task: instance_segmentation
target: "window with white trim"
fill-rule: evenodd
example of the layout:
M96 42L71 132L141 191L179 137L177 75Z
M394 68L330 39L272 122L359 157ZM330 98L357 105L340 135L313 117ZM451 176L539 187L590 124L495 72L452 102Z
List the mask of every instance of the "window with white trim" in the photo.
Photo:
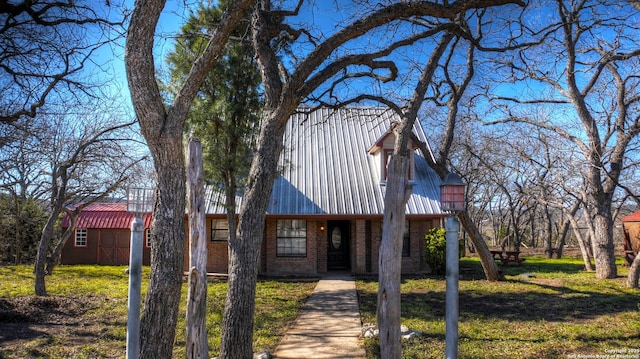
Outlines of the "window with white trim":
M276 255L279 257L305 257L307 253L307 243L306 220L291 219L277 220L276 251Z
M85 228L76 228L75 233L75 246L78 247L86 247L87 245L87 229Z
M229 235L229 228L227 219L211 219L211 241L228 241Z

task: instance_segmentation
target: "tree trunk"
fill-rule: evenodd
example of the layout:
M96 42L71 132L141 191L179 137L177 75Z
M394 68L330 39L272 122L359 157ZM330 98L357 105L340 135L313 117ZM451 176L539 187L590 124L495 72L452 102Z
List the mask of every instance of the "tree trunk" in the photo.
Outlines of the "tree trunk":
M611 279L617 277L617 269L615 261L615 251L613 241L613 221L611 217L610 202L602 201L598 203L597 212L594 219L594 226L595 238L592 238L592 243L595 266L595 277L599 279Z
M546 218L547 231L545 243L545 254L548 259L551 259L553 256L553 224L551 216L548 205L544 205L544 211ZM532 234L533 236L533 231Z
M488 281L498 281L504 279L503 276L500 272L498 266L492 256L486 242L470 216L466 211L458 213L458 218L465 231L468 235L476 250L481 261L485 276ZM443 163L433 163L429 161L430 165L434 170L442 180L447 174L447 170ZM418 146L423 155L424 158L431 158L430 152L425 143L419 141L415 138L411 138Z
M178 315L184 265L185 237L185 215L184 211L186 203L185 174L184 156L181 126L172 135L165 132L161 138L146 140L157 142L150 147L154 159L158 182L152 227L153 243L151 250L151 273L141 321L141 358L168 358L172 356L172 352Z
M569 230L570 222L569 224L569 219L565 219L562 223L562 228L560 233L559 234L558 239L556 243L556 258L558 259L562 258L563 254L563 250L566 243L566 238L568 234Z
M202 149L201 143L197 139L191 138L188 144L186 157L188 162L186 167L189 226L190 251L189 256L189 283L186 313L186 358L190 359L201 358L208 358L208 340L206 324L207 272L207 249L206 216L204 198L204 189Z
M15 265L21 264L21 259L23 248L23 243L22 236L23 238L22 229L22 208L27 201L21 201L21 198L17 196L14 197L15 211L14 215L15 227L15 250L14 261Z
M639 284L640 272L640 252L636 256L632 263L631 267L630 267L627 279L627 286L631 288L638 288Z
M62 235L55 245L51 255L46 259L46 274L51 275L55 267L59 262L62 250L68 240L75 232L75 228L76 218L72 218L69 224L69 226Z
M253 355L252 345L256 286L259 263L260 248L263 237L265 221L265 215L275 180L278 174L277 169L277 164L283 145L284 125L289 116L288 107L270 111L265 109L264 120L258 140L256 153L253 159L248 182L239 213L238 235L235 240L231 239L229 243L229 273L227 297L223 319L223 327L221 344L220 359L250 359Z
M490 281L499 281L504 279L503 275L500 271L498 266L493 257L482 235L475 225L466 211L459 212L457 216L465 231L469 236L476 250L479 257L487 280Z
M577 222L573 214L569 214L568 219L572 227L580 248L584 264L585 264L585 270L589 271L593 271L593 267L591 261L591 257L589 251L589 247L583 237Z
M42 231L34 266L35 281L34 286L35 295L40 296L46 296L47 294L45 280L46 271L45 273L46 258L49 248L50 242L53 232L54 226L60 212L57 208L53 208Z
M81 211L84 206L82 205L72 210L68 209L63 209L69 217L69 226L62 235L59 241L55 245L51 255L46 259L46 269L45 273L48 275L52 274L54 269L58 262L63 248L66 243L71 236L75 233L75 230L77 219Z
M379 253L379 286L377 298L377 320L379 331L381 358L385 359L400 358L402 353L400 322L401 316L401 293L400 288L402 253L402 241L406 207L406 203L411 193L411 187L407 185L407 170L408 160L406 156L396 155L395 151L389 160L387 181L384 200L383 230Z

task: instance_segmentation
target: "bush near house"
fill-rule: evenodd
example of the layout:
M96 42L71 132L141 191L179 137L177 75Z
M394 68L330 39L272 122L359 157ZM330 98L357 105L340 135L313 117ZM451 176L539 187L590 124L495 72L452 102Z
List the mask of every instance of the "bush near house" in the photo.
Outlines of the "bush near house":
M425 260L431 269L433 274L440 275L446 273L446 230L443 228L431 228L425 235ZM459 241L459 250L460 254L464 253L464 245L462 241Z
M433 274L444 274L446 270L446 232L444 228L432 228L425 235L425 260L431 269Z

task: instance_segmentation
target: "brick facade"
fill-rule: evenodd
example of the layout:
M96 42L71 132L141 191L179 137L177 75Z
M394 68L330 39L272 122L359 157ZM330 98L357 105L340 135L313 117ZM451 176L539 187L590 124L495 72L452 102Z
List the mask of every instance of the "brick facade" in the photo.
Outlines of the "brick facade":
M300 257L278 257L276 251L277 219L271 218L265 221L265 237L263 241L260 260L260 274L267 275L283 276L292 275L313 276L327 273L328 221L324 219L310 219L306 221L307 240L306 245L306 256ZM350 272L357 274L378 274L378 262L382 223L381 219L364 219L358 218L350 220L350 231L349 246ZM429 270L424 259L424 235L428 229L438 226L440 220L410 220L410 256L402 258L402 274L425 272ZM211 241L211 221L207 220L208 259L207 268L209 272L218 273L226 273L228 265L228 244L224 241ZM188 265L188 251L185 255L185 270Z

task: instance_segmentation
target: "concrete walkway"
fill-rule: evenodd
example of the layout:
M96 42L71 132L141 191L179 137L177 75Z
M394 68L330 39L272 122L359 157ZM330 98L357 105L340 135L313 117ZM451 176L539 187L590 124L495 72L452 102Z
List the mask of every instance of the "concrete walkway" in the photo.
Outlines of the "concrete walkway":
M276 349L272 357L280 359L310 359L323 358L327 359L358 358L365 358L365 354L360 337L361 333L361 324L354 278L347 274L325 276L321 279L298 315L294 323Z

